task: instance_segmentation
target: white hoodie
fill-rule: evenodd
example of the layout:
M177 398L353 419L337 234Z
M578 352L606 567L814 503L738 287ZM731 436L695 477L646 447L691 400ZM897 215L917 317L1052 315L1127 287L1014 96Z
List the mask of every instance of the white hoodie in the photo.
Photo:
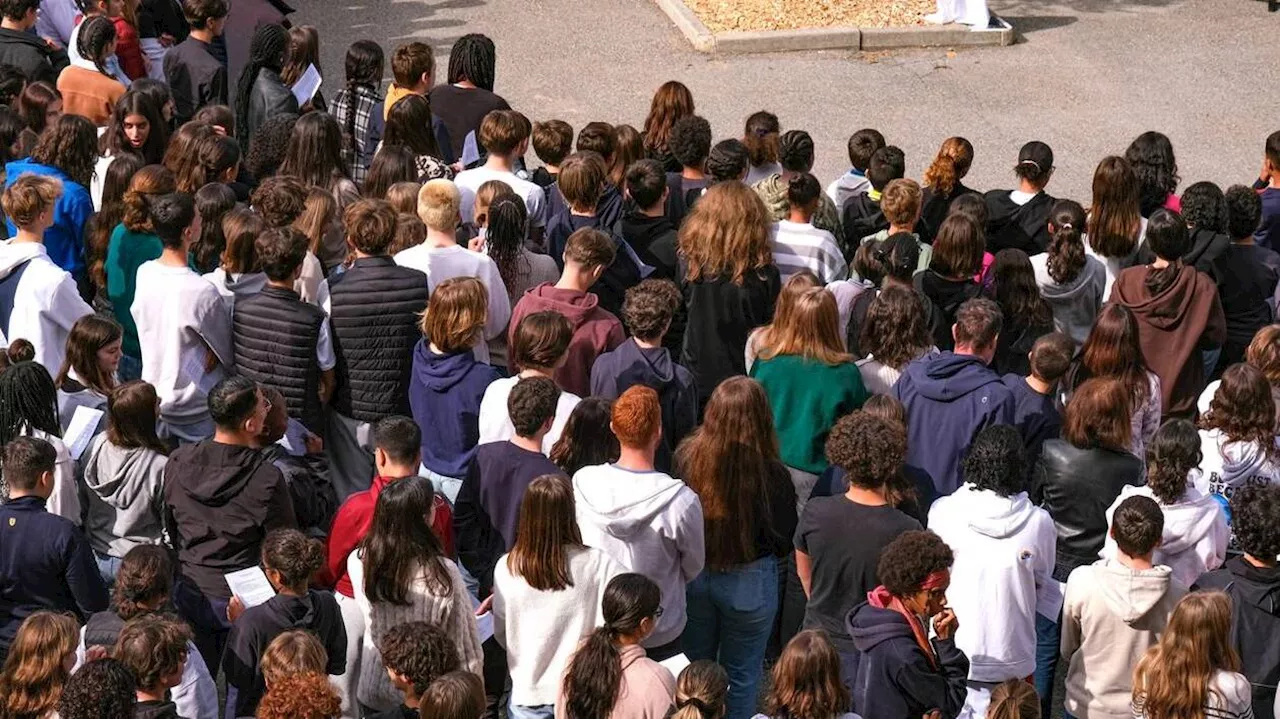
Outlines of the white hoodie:
M1225 560L1230 533L1226 515L1218 500L1194 487L1201 473L1194 469L1188 479L1188 486L1182 498L1174 504L1165 504L1157 499L1148 486L1125 486L1106 514L1109 527L1116 509L1122 501L1131 496L1145 496L1156 500L1165 516L1161 544L1155 551L1152 563L1171 567L1175 580L1189 586L1203 573L1220 567ZM1117 549L1116 541L1108 534L1100 557L1115 560Z
M647 647L657 647L675 640L683 631L686 620L685 586L701 572L705 563L704 522L700 501L695 493L682 482L658 471L633 471L608 464L585 467L573 476L577 519L584 543L605 551L628 571L641 574L655 581L660 587L663 612L653 633L644 643Z
M70 275L51 261L43 244L32 242L15 242L11 239L0 243L0 280L7 278L21 263L28 263L17 283L14 301L7 328L0 326L0 340L5 347L13 340L21 338L31 342L35 350L35 360L46 368L52 376L59 372L64 358L66 342L71 328L81 317L93 313L92 308L79 296L75 282Z
M1216 495L1220 503L1226 504L1236 489L1248 485L1271 484L1280 479L1280 464L1267 459L1259 446L1251 442L1229 441L1220 430L1200 430L1202 461L1200 466L1201 475L1195 479L1195 488L1204 494ZM1234 553L1239 551L1233 535L1228 549Z
M1036 644L1035 617L1039 595L1052 590L1056 545L1056 526L1047 511L1032 504L1025 492L1007 498L967 483L951 495L938 499L929 510L928 525L953 551L952 581L946 596L961 622L954 641L970 660L970 680L982 682L997 682L1026 677L1034 673Z

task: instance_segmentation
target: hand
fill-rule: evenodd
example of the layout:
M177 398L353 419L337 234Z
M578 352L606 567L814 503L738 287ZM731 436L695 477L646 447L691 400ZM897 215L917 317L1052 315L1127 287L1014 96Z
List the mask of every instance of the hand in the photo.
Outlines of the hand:
M953 638L955 632L958 627L958 620L954 612L951 608L945 608L942 612L935 616L933 622L934 630L938 638L944 640L949 640Z
M480 616L491 611L493 600L493 596L492 594L482 602L480 604L475 610L475 616Z
M322 453L324 448L323 441L320 437L312 433L308 433L305 438L305 450L307 454L313 455Z
M219 362L218 357L213 352L206 349L206 356L204 366L206 373L209 373L219 366Z
M227 618L231 623L235 623L237 619L241 616L246 609L241 599L237 596L233 596L229 602L227 608Z
M928 712L924 715L923 719L942 719L942 715L940 711L936 709Z
M481 253L484 251L485 243L483 237L478 236L468 241L468 249L474 252Z
M168 33L161 33L159 40L163 47L172 47L175 43L175 38L172 34Z
M98 645L86 648L85 661L87 663L110 657L107 647Z
M227 131L225 127L218 125L210 125L215 134L223 137L227 137Z

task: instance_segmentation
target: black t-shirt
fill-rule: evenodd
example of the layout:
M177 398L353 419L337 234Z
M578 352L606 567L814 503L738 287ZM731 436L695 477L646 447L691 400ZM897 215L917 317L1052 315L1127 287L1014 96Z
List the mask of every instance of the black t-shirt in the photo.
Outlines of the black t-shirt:
M428 95L432 112L436 118L440 119L448 131L454 158L463 158L463 149L467 135L472 132L477 132L482 120L492 110L510 110L509 104L500 96L483 88L463 88L448 84L441 84L431 89ZM479 140L477 136L477 148Z
M853 607L866 600L867 594L879 584L876 572L881 550L905 531L922 529L920 523L893 507L856 504L843 495L810 499L806 505L795 536L795 547L810 557L812 570L811 591L804 622L805 628L825 629L839 651L853 651L853 645L845 626L846 617Z
M959 307L966 301L979 296L980 286L970 278L955 280L944 277L930 269L916 274L913 281L916 289L933 302L942 315L942 323L934 326L934 337L936 346L941 350L950 350L954 348L954 341L951 331Z
M1271 309L1266 302L1274 295L1280 274L1280 254L1271 249L1251 244L1231 244L1213 262L1213 273L1216 278L1227 330L1227 343L1239 347L1247 346L1256 332L1271 321Z

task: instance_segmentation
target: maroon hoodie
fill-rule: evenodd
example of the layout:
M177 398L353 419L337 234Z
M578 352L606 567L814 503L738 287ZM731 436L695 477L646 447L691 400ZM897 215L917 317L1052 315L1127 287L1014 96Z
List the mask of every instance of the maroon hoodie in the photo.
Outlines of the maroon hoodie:
M1130 309L1138 319L1141 350L1149 369L1158 375L1161 382L1163 417L1176 416L1189 417L1194 415L1197 397L1205 388L1205 376L1201 353L1221 346L1226 336L1225 319L1214 281L1191 266L1182 266L1174 282L1153 297L1145 283L1150 267L1140 266L1123 270L1114 283L1110 299Z
M617 348L626 339L621 322L614 315L598 306L598 298L593 293L554 287L554 283L547 282L531 288L517 303L513 309L509 327L509 346L514 348L514 333L520 322L527 315L546 310L557 311L568 319L573 329L573 334L564 363L554 372L554 379L562 390L584 397L590 396L590 375L592 366L599 355ZM511 372L517 372L518 368L511 366ZM511 354L514 363L514 349Z

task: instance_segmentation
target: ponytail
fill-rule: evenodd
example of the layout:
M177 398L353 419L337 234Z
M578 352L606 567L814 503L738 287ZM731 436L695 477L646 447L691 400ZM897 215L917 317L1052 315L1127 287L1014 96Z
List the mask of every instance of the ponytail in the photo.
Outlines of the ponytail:
M621 654L616 644L617 628L607 623L603 627L596 629L576 652L564 679L564 702L568 719L593 719L610 716L620 690L622 677Z
M1011 679L999 685L992 690L986 719L1041 719L1039 698L1035 689L1025 681Z
M961 178L967 174L973 159L973 147L969 141L960 137L951 137L945 141L929 167L923 175L923 185L930 188L936 193L945 197L949 197Z
M1169 263L1164 267L1158 268L1148 266L1144 284L1151 296L1159 294L1173 285L1183 268L1183 264L1180 259Z
M1047 250L1047 272L1056 283L1063 284L1073 281L1080 273L1086 262L1084 247L1084 228L1086 220L1083 208L1076 202L1069 200L1060 200L1052 207L1049 223L1054 227Z
M715 662L707 660L700 660L692 663L683 670L678 678L674 703L675 711L668 719L719 719L725 715L727 710L726 704L729 686L729 679L725 670Z

